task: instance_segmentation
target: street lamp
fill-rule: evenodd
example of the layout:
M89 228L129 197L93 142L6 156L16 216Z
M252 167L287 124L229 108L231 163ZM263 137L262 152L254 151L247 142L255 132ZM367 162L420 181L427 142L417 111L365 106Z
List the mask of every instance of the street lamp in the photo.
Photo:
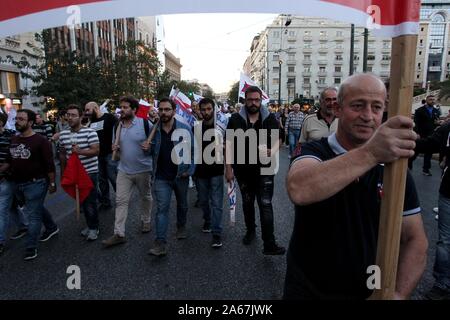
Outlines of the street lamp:
M280 41L279 60L279 81L278 100L278 105L281 106L281 67L282 65L281 54L283 50L282 48L283 42L283 18L282 20L283 15L280 15ZM292 21L290 17L288 15L285 23L284 26L287 27L291 24Z

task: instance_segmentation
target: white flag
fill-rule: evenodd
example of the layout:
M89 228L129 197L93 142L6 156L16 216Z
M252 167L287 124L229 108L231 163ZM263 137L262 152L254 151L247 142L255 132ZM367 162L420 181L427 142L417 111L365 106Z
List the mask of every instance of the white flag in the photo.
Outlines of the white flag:
M262 99L264 104L268 103L270 99L268 95L258 86L256 84L251 78L246 75L242 73L241 73L240 77L239 92L239 97L245 98L245 92L249 86L255 86L259 88L262 92Z

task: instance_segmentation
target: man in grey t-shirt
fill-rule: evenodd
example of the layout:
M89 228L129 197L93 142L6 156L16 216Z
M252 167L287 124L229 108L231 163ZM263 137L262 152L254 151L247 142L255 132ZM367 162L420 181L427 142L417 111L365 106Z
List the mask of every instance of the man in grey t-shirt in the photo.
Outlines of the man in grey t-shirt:
M151 207L152 205L151 184L152 159L149 153L149 144L147 141L147 135L144 120L135 116L139 103L134 97L125 97L120 100L121 115L120 117L121 125L119 145L113 144L113 151L120 151L120 159L116 184L116 203L114 235L102 242L105 247L109 247L126 242L125 233L125 225L128 213L128 207L132 188L135 184L139 193L142 228L142 233L148 233L151 229ZM152 125L148 122L148 129Z

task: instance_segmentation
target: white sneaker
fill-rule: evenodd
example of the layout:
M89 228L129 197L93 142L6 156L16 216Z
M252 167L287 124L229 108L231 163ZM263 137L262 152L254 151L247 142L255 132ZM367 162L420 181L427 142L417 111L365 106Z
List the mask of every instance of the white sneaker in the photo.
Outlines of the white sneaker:
M98 229L96 230L89 229L86 239L86 240L91 241L93 241L97 239L98 237L99 231Z
M434 213L438 213L439 211L438 207L434 207L433 210Z
M82 230L80 234L82 235L80 236L87 237L89 232L89 228L87 226L86 228Z

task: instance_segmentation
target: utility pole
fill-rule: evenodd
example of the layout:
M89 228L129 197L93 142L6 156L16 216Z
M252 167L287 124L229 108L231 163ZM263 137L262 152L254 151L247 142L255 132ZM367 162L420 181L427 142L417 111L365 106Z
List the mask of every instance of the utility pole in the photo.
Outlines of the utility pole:
M350 66L349 75L351 76L354 72L354 36L355 28L354 24L351 24L351 31L350 48Z
M282 61L280 56L279 61L279 82L278 99L278 106L281 107L281 73ZM281 56L281 51L280 54Z
M363 72L367 72L367 64L368 46L368 30L366 27L364 30L364 48L363 65Z

